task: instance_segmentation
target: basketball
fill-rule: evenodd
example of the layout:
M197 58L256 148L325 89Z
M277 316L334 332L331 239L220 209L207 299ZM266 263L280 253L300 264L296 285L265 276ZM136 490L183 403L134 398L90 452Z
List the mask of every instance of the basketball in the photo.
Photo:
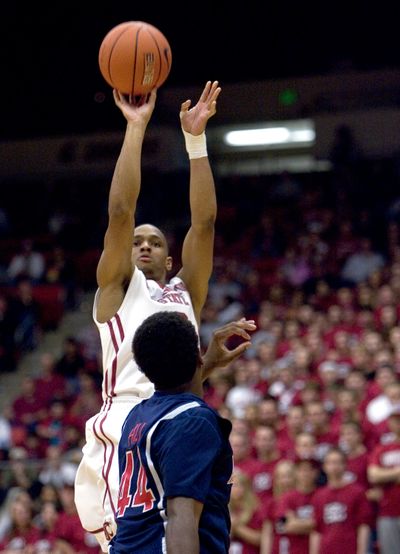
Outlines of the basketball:
M172 58L170 45L162 32L154 26L148 23L139 21L129 21L120 24L111 29L104 38L99 49L99 65L101 74L109 85L125 94L133 96L140 96L148 94L154 88L159 88L165 81L170 73Z

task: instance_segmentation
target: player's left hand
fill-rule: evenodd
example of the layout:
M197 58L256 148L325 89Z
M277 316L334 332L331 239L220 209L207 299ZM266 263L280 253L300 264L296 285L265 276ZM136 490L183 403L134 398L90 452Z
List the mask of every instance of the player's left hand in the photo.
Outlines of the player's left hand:
M194 135L200 135L205 130L208 119L212 117L216 112L217 99L221 91L218 81L208 81L196 105L191 108L191 100L187 100L181 104L180 118L181 124L183 130Z
M219 328L214 331L206 352L203 357L203 379L207 378L212 370L218 368L223 368L227 366L233 361L242 355L251 344L251 338L248 331L254 331L256 327L255 321L243 318L237 321L229 323ZM226 345L227 340L233 336L243 337L244 341L236 347L232 349L228 349Z

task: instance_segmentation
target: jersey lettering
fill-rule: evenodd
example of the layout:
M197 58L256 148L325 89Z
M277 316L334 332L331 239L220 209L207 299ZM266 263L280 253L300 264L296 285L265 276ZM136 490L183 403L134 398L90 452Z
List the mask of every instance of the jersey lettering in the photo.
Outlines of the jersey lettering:
M140 457L139 449L137 449L137 452L140 464L137 483L136 490L133 500L132 506L143 506L143 512L145 512L152 509L153 505L154 505L155 497L151 489L146 487L148 483L147 476Z
M130 432L128 438L128 443L129 447L131 447L137 443L140 439L141 438L143 429L145 425L145 423L139 423L135 425L135 426Z
M117 511L117 517L122 517L125 513L126 509L130 506L132 496L130 494L131 483L134 467L133 455L132 451L126 451L126 460L125 469L122 476L119 491Z
M124 471L121 480L119 492L117 512L117 518L124 516L126 509L130 507L143 507L142 512L145 512L153 508L155 500L155 496L150 488L148 488L148 482L146 472L140 457L139 449L137 446L137 453L139 460L139 465L138 474L134 496L130 495L132 478L134 473L134 461L133 452L131 451L126 452L126 462Z

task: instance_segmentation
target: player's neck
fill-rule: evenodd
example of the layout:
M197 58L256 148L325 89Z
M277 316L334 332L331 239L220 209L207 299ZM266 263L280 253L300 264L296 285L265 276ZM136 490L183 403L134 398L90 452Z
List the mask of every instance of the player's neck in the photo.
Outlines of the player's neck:
M193 378L190 382L172 388L166 389L162 389L162 391L158 391L168 394L175 394L190 393L200 397L201 399L203 396L203 388L201 378L201 371L196 371L196 372Z

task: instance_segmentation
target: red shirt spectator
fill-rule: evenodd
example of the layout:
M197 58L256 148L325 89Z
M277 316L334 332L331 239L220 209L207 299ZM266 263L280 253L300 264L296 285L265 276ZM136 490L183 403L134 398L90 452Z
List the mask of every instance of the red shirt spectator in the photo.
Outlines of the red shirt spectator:
M311 519L314 512L314 508L312 504L312 500L314 492L307 493L303 493L297 490L293 490L285 494L277 501L275 509L276 513L275 518L278 522L284 523L282 530L286 530L286 525L288 521L287 512L292 512L298 519ZM309 534L291 533L285 532L283 535L287 544L287 552L294 554L309 554Z
M35 393L36 398L41 401L42 405L47 405L55 399L66 399L67 393L66 381L63 376L54 372L55 362L54 356L50 353L46 352L40 357L41 369L40 376L34 379Z
M329 483L316 491L313 500L315 519L315 529L311 541L311 552L315 553L320 552L324 554L336 554L343 551L344 545L346 554L355 554L366 551L369 536L368 529L372 522L372 511L364 490L361 486L355 483L347 484L344 479L346 460L344 454L338 449L331 449L326 455L324 461L324 469Z
M93 535L83 529L74 503L74 489L72 485L65 485L60 492L60 496L63 507L63 511L59 516L57 524L57 537L66 542L73 548L73 551L82 554L98 554L99 550L98 542Z
M292 554L309 554L309 536L314 524L314 509L312 503L312 499L315 491L317 478L319 470L318 465L314 461L308 460L296 460L295 465L295 489L287 492L281 496L277 502L277 512L280 520L283 524L282 530L283 530L287 539L288 551Z
M265 509L253 489L250 478L239 469L235 468L229 508L231 519L231 540L229 554L259 554L260 550L261 536L261 532L265 516Z
M39 531L33 525L31 507L25 500L19 499L15 499L12 503L10 508L11 522L11 527L0 544L0 552L25 552L25 548L27 551L29 546L35 544L39 537Z
M14 421L17 425L21 425L33 428L46 414L46 405L43 400L37 397L36 393L34 380L30 377L25 377L21 386L22 392L14 401L12 405L12 409L14 417Z
M330 447L338 445L338 433L330 428L330 426L328 414L322 402L318 401L314 401L307 405L306 406L307 423L310 431L315 437L316 441L315 454L318 459L322 460Z
M400 458L400 438L397 438L394 442L384 445L377 446L370 456L368 470L370 481L374 484L382 486L383 496L379 504L379 510L378 515L381 517L400 517ZM375 476L376 470L378 468L378 476ZM385 474L380 470L386 470Z

